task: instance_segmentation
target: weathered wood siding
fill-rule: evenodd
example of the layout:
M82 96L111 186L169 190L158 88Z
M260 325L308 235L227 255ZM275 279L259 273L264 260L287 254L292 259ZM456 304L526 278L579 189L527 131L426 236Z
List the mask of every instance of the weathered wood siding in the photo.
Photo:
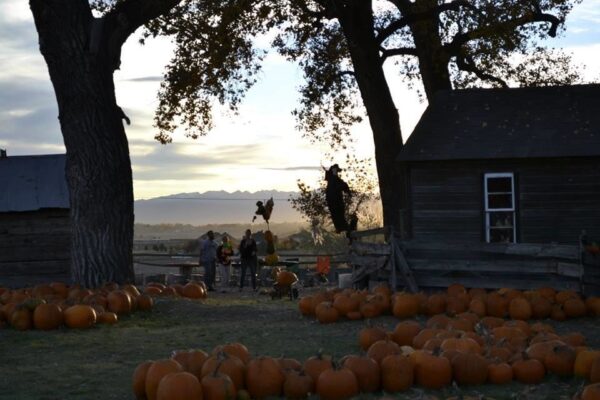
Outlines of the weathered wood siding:
M515 174L517 241L527 243L550 243L576 244L582 229L586 230L590 236L600 237L600 158L566 158L562 159L532 159L411 162L408 166L410 192L412 237L419 240L467 243L485 242L484 217L484 173L511 172Z
M70 239L69 210L63 209L45 209L37 211L28 212L0 213L0 286L9 286L16 287L58 280L69 281Z

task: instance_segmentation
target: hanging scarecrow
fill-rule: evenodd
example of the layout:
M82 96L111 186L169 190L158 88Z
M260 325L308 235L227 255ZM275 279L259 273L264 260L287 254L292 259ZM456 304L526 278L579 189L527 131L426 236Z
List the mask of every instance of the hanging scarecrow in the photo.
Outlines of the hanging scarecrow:
M261 201L257 201L256 205L257 209L254 216L253 217L252 221L253 223L256 219L258 215L262 215L263 218L267 224L267 228L269 228L269 221L271 214L273 210L274 204L273 198L272 197L264 203Z
M342 171L338 164L334 164L327 170L325 170L325 180L328 182L325 190L326 200L335 229L337 234L345 231L349 235L351 230L356 230L356 225L355 216L350 220L350 225L346 219L346 206L344 200L344 193L351 197L351 192L347 183L338 176L338 172Z

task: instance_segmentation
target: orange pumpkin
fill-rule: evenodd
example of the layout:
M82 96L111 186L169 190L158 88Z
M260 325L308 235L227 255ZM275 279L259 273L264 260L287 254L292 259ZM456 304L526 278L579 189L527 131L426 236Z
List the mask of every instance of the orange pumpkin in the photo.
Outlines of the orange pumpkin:
M216 371L223 374L228 375L231 379L237 391L245 387L245 381L246 367L242 361L237 357L228 355L227 353L221 352L216 355L209 357L204 363L201 369L201 375L204 377L215 372Z
M382 327L376 326L371 325L370 321L371 320L367 321L367 326L359 331L359 344L362 349L366 351L374 343L380 340L383 340L387 338L387 333Z
M132 387L135 398L139 400L146 399L146 388L145 388L147 372L153 362L151 361L146 361L141 363L135 368L132 379Z
M419 323L415 321L408 320L399 322L394 329L391 335L391 339L399 345L401 346L405 345L409 346L412 345L414 337L421 331L421 327ZM383 339L383 336L381 339L377 339L379 340Z
M380 340L372 344L369 348L367 352L367 356L373 358L379 365L383 359L389 355L400 354L403 352L399 345L388 339Z
M452 370L450 362L447 358L439 356L435 354L430 354L422 351L414 353L415 367L415 379L417 384L426 388L439 389L450 384L452 380Z
M298 277L294 273L289 271L283 270L277 274L276 283L280 286L284 287L288 287L294 284L294 283L298 281Z
M359 388L357 379L353 372L347 368L343 368L338 370L330 369L323 371L318 378L316 385L316 392L321 400L342 400L351 398L359 393Z
M36 329L49 330L56 329L62 325L64 320L63 313L58 305L54 304L40 304L35 310L33 316L33 324Z
M387 392L393 393L406 390L412 386L414 379L414 361L408 356L400 354L386 356L381 362L381 384L383 389Z
M538 360L534 359L522 359L517 361L512 364L513 373L516 380L522 383L529 384L536 384L540 383L543 379L545 375L545 368L543 363Z
M216 371L203 377L201 383L203 395L203 399L210 400L224 400L235 399L238 392L233 382L229 376Z
M319 322L323 324L332 323L336 322L339 318L340 315L338 311L334 308L332 302L326 301L317 305L315 309L315 314Z
M596 383L585 386L581 394L581 400L596 400L600 399L600 383Z
M489 383L496 384L503 384L510 383L513 379L513 369L508 363L502 362L497 363L492 363L488 364L488 379Z
M509 314L512 319L517 320L523 320L525 321L531 319L532 315L532 308L530 302L526 298L522 297L515 297L510 301L509 306Z
M395 317L400 318L410 318L414 317L418 314L419 310L419 301L416 295L410 294L402 294L397 296L395 300L392 308L392 312Z
M118 314L128 314L131 312L132 304L131 299L128 293L119 289L114 291L110 292L106 298L107 302L107 307L109 311Z
M306 316L310 316L314 315L315 311L315 306L313 302L313 297L311 296L306 296L299 299L299 308L302 315Z
M380 368L378 362L367 356L350 355L343 358L343 367L350 369L356 376L358 383L360 392L365 393L369 393L377 391L380 386L381 377L380 376Z
M71 328L75 328L82 329L89 328L96 323L97 315L95 311L91 306L87 305L74 305L64 310L64 320L67 327Z
M190 298L193 299L201 299L206 297L206 292L202 286L198 284L193 282L188 282L183 288L182 292L184 297Z
M152 362L148 369L145 378L145 392L148 400L157 400L157 392L161 379L170 373L183 372L182 366L174 360L170 359L163 359Z
M587 379L589 379L591 370L592 364L596 358L600 357L600 351L596 350L584 350L577 354L573 370L574 375Z
M28 307L24 305L17 305L14 309L10 317L10 323L15 329L20 330L30 330L33 326L33 319L32 314Z
M247 365L246 380L247 390L253 398L260 399L271 396L280 396L283 388L285 377L281 368L276 360L270 357L258 357L251 360Z
M160 380L157 391L156 398L158 400L202 400L203 396L202 388L196 376L193 375L188 372L173 372L166 375Z
M452 358L451 364L454 378L459 385L477 385L484 384L488 377L488 364L484 357L475 353L470 353L458 352L458 354Z
M312 356L304 362L304 370L306 374L310 376L313 382L317 382L320 375L323 371L333 368L333 365L331 356L322 354L320 351L316 356Z
M137 297L137 301L138 309L141 311L148 311L152 309L154 302L151 296L147 294L142 294Z
M214 348L211 354L215 356L219 354L217 353L223 352L231 356L234 356L238 358L245 364L247 364L251 360L251 356L249 351L247 347L241 343L236 342L234 343L230 343L218 346Z
M117 323L118 321L118 315L112 312L103 312L103 313L97 315L97 323L107 324L111 325Z
M311 377L300 371L293 370L289 371L285 374L285 378L283 386L283 393L286 399L303 399L307 398L310 393L314 392L314 383Z

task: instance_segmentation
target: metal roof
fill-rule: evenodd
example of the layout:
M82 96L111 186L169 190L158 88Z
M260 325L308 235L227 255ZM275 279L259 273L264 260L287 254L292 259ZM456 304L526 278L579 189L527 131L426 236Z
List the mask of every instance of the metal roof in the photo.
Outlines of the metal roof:
M69 208L69 196L65 173L66 154L54 154L52 155L12 156L0 158L0 212L32 211L44 208Z
M600 84L570 86L503 89L474 89L443 91L436 94L397 159L405 161L529 158L568 157L600 157Z

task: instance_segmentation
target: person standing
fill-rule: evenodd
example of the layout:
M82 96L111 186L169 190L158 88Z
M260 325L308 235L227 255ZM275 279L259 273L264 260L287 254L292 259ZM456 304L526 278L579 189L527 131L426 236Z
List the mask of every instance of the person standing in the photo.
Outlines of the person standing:
M214 241L214 234L212 230L207 232L207 238L200 241L200 255L199 262L204 268L204 281L208 291L214 291L214 287L216 268L217 245Z
M223 233L222 242L217 248L217 262L219 265L219 270L221 281L221 288L222 292L225 292L229 284L230 276L231 257L233 256L233 249L228 237L225 233L224 235Z
M239 248L241 267L240 292L242 290L244 285L246 272L249 267L250 270L250 274L253 290L256 290L256 278L257 256L257 248L256 241L252 238L250 229L246 229L245 235L240 244Z

